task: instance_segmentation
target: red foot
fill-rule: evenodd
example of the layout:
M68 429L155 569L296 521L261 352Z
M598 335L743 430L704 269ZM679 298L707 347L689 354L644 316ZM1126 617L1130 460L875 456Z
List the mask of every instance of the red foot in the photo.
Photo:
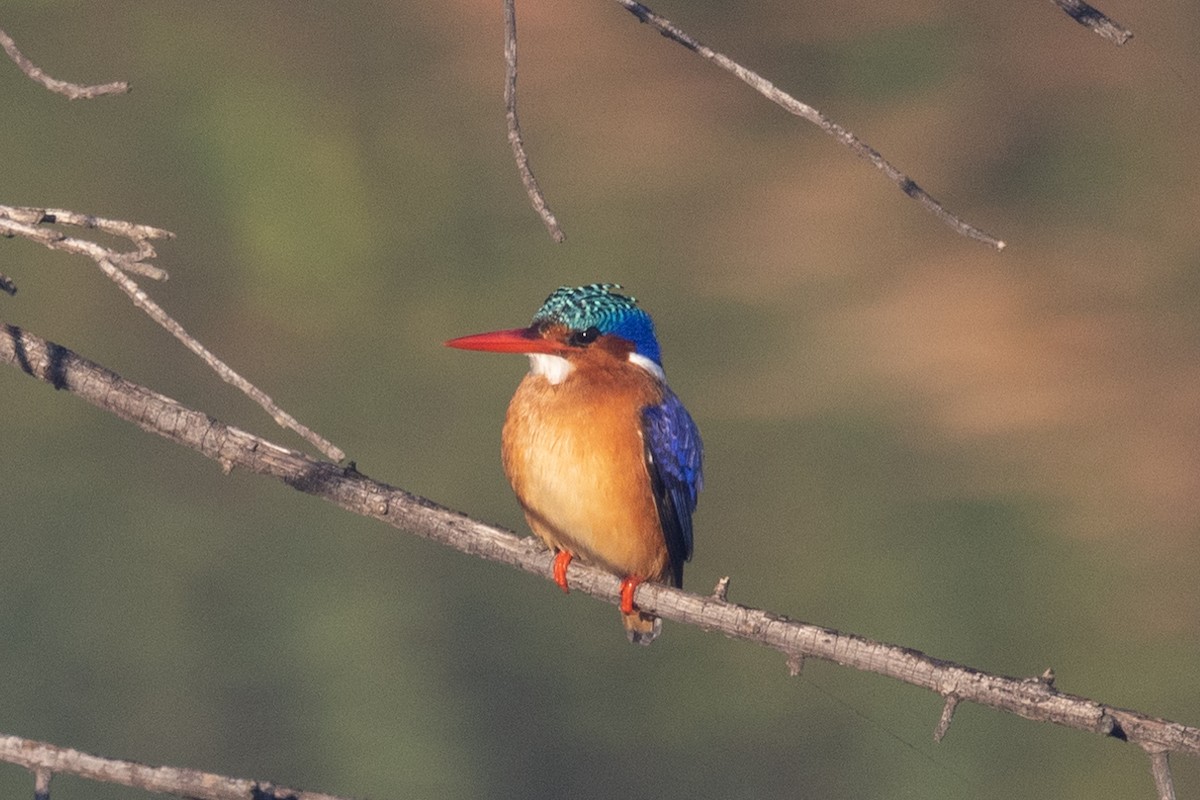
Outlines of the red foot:
M635 612L635 607L633 599L636 589L644 580L642 577L630 575L622 579L620 586L620 593L621 597L620 608L621 612L625 614L631 614Z
M569 593L569 589L567 579L567 570L570 563L573 559L573 554L565 550L558 552L554 560L553 567L553 577L555 582L565 593Z

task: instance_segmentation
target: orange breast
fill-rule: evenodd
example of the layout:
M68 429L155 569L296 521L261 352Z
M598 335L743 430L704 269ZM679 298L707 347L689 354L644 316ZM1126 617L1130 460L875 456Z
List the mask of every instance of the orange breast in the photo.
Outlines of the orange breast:
M646 466L641 429L641 409L662 399L656 379L635 365L610 359L610 363L579 363L562 383L552 384L541 375L526 375L510 404L504 428L502 452L505 470L535 534L552 548L568 550L583 559L621 576L635 575L653 580L669 580L669 561Z

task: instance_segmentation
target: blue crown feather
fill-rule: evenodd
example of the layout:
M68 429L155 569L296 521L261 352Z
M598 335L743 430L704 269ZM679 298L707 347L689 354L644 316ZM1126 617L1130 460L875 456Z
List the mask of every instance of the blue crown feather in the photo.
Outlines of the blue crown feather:
M597 283L579 287L560 287L548 297L533 319L533 324L550 323L561 324L579 332L595 326L602 334L618 336L632 342L636 353L649 359L661 367L661 356L652 321L648 314L636 305L636 298L615 292L621 285L613 283Z

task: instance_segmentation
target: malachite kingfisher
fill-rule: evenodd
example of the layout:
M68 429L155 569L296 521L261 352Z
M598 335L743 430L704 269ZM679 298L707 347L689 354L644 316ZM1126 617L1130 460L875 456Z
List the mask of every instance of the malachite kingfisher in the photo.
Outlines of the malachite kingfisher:
M555 553L554 581L567 592L567 567L574 556L621 577L621 616L630 642L649 644L660 632L661 620L634 607L634 590L646 580L682 587L683 566L693 553L692 517L702 483L702 442L693 418L667 384L652 320L616 283L559 288L546 299L528 327L455 338L445 344L459 349L528 354L531 366L508 407L502 435L502 464L532 531Z

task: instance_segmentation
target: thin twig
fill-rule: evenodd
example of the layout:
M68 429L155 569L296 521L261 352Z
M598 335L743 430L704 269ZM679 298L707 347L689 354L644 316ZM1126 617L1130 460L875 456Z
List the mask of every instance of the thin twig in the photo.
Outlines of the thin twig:
M226 382L236 387L262 407L280 426L291 429L331 459L339 462L346 457L342 450L297 420L278 406L269 396L222 361L192 336L160 306L152 300L128 274L132 272L158 278L166 278L166 272L142 260L156 256L150 239L174 238L171 232L149 226L91 216L64 210L0 206L0 235L26 238L52 249L83 255L93 260L105 274L127 294L134 304L196 354ZM137 248L135 252L118 252L88 240L71 237L45 225L55 223L76 225L131 239Z
M30 61L17 47L14 41L4 30L0 28L0 43L8 55L24 74L53 92L63 95L72 100L81 99L92 99L103 95L128 93L130 87L127 82L121 81L98 85L87 86L59 80L50 76Z
M51 385L70 392L147 430L205 455L228 469L240 468L277 478L294 488L322 498L348 510L482 558L504 563L551 579L553 554L508 531L483 523L415 495L364 476L355 469L322 462L234 428L109 371L65 349L12 326L0 325L0 359ZM645 612L779 650L797 665L800 658L813 657L889 677L942 695L980 704L1036 721L1053 723L1133 743L1151 752L1179 752L1200 757L1200 729L1058 691L1047 674L1026 679L1001 676L932 657L915 650L792 620L783 616L654 583L642 583L634 600ZM613 575L577 561L571 567L572 589L616 604L620 598L619 581Z
M91 780L203 800L264 800L268 798L299 800L348 800L342 797L281 787L269 782L241 779L190 769L165 766L151 766L131 761L107 758L44 742L11 735L0 735L0 760L25 767L35 772L38 797L48 800L50 775L56 772L77 775Z
M530 167L525 149L517 112L517 42L515 0L504 0L504 50L506 70L504 95L509 140L520 176L533 207L542 220L554 241L561 243L566 238L555 216L548 206L543 193Z
M96 262L101 270L127 294L135 305L142 310L198 356L226 382L236 387L266 410L281 427L291 429L336 462L346 458L343 451L280 408L269 396L223 362L191 335L158 305L110 259L101 259Z
M157 255L151 242L155 239L174 239L174 233L151 226L104 218L61 209L0 206L0 234L7 236L20 236L37 242L49 248L86 256L94 260L106 258L119 262L123 270L156 280L165 280L169 277L166 271L144 261ZM98 230L111 235L131 239L137 250L130 252L117 252L91 241L67 236L52 228L41 226L59 224ZM6 219L19 224L10 226L3 225Z
M666 38L677 43L732 74L787 111L814 124L840 142L861 158L871 163L900 188L905 194L914 199L960 234L984 243L998 250L1005 248L1005 242L994 237L967 223L949 211L910 177L891 164L875 149L813 107L802 102L776 87L773 83L735 61L703 44L643 4L634 0L615 0L640 21L653 27Z
M1060 9L1079 23L1089 28L1096 34L1113 42L1118 45L1124 45L1134 34L1116 22L1094 7L1081 0L1052 0Z

